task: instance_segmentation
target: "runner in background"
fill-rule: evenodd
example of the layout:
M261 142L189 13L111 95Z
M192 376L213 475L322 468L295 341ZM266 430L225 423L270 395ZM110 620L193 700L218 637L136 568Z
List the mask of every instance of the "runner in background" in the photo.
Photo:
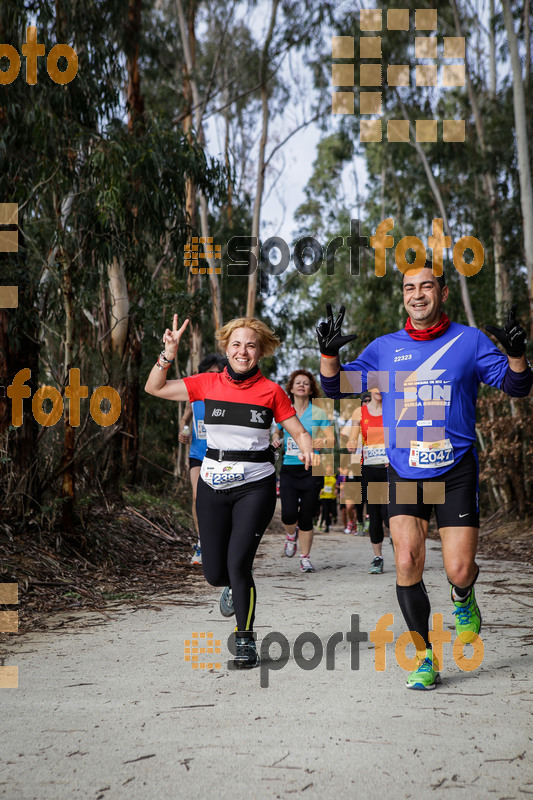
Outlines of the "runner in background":
M355 505L355 511L357 519L357 527L354 526L350 532L358 536L364 536L368 533L370 525L370 521L364 483L362 480L362 502ZM361 396L361 406L369 404L371 401L371 396L368 391ZM360 451L362 457L362 439L360 435L357 441L356 450L350 450L350 452L356 452ZM349 433L345 434L349 436Z
M196 510L196 500L197 486L200 473L201 464L207 448L206 436L204 423L205 407L204 401L199 400L186 407L179 424L178 440L185 445L190 444L189 454L188 458L190 479L192 492L192 514L198 538L191 559L191 565L202 565L201 544L198 529L198 522ZM199 364L198 373L222 372L228 361L219 353L210 353ZM191 427L192 422L192 428L190 432L183 430Z
M382 550L382 545L384 537L384 526L388 527L388 513L387 504L378 504L369 502L369 483L377 483L386 484L388 480L387 471L388 459L386 453L382 413L382 397L378 389L374 388L371 392L371 400L354 411L350 423L351 430L347 444L348 451L355 453L360 433L362 438L362 474L363 498L366 503L370 521L369 530L374 556L369 572L373 574L382 574L384 564Z
M319 497L321 504L321 521L319 527L320 530L324 525L324 532L329 532L333 520L336 524L337 518L337 499L336 476L324 476L324 484Z
M346 483L356 482L361 479L350 473L349 467L341 466L337 474L336 483L341 515L342 526L345 534L352 534L356 528L356 505L353 501L347 494L345 487Z
M301 464L299 447L286 430L283 439L285 453L280 473L280 492L282 519L286 532L284 552L289 559L295 555L297 548L297 538L300 543L300 571L306 573L315 571L309 557L313 541L313 523L319 503L319 494L324 480L315 476ZM298 418L311 437L314 429L329 427L331 423L323 416L313 418L313 408L312 401L321 394L319 387L312 373L306 370L295 370L290 376L286 386L286 391L294 407ZM324 437L314 437L313 446L317 449L334 446ZM275 448L281 446L280 425L273 435L272 443Z

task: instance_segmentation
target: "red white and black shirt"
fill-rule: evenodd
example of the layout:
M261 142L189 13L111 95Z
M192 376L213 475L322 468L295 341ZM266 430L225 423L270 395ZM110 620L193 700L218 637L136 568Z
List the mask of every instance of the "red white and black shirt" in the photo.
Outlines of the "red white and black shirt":
M287 396L280 386L266 378L259 372L251 378L242 382L232 381L226 370L221 373L203 373L183 379L191 402L203 400L205 404L204 422L208 447L219 450L252 451L261 451L269 448L271 421L281 422L295 415L295 410ZM238 482L248 483L266 477L274 472L274 466L268 462L242 462L243 479ZM202 463L201 477L214 488L228 488L229 483L214 484L209 476L215 468L219 471L226 469L229 475L237 462L217 461L206 456Z

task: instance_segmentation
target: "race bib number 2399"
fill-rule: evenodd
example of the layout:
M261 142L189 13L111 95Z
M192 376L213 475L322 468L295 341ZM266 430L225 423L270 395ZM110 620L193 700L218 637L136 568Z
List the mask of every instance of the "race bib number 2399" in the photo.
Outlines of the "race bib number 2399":
M202 464L201 473L201 477L206 483L214 488L228 488L244 481L244 465L241 463L234 463L230 464L223 462L215 465L208 465Z

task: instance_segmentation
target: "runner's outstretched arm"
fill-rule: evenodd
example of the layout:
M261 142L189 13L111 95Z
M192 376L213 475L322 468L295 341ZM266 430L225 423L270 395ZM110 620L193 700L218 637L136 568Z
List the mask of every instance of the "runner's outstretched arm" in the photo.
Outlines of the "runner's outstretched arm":
M516 319L517 304L513 304L509 313L507 322L502 329L491 325L484 326L497 339L506 351L508 359L508 370L504 377L500 388L509 395L515 397L527 396L530 392L533 384L533 376L525 355L526 351L527 335Z
M331 303L326 303L327 319L319 323L316 328L318 342L321 354L320 372L322 385L328 396L341 396L336 394L340 391L338 385L339 381L338 377L341 367L339 356L339 351L342 346L357 338L357 334L342 335L341 328L345 312L345 307L341 306L338 316L334 319ZM337 381L327 381L337 377ZM327 389L324 383L331 384Z
M178 316L174 313L172 332L167 328L163 336L164 349L157 362L151 371L145 386L145 392L166 399L185 401L189 399L185 383L182 379L166 381L166 374L176 356L180 340L189 321L187 318L178 330ZM161 360L164 355L164 361Z

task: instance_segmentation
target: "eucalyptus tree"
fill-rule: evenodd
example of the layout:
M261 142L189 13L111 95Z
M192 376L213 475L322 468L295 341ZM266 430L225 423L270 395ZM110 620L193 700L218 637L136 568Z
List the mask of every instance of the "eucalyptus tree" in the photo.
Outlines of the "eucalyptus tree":
M181 264L187 228L184 204L186 179L190 174L208 195L224 191L223 171L194 143L188 142L172 123L139 106L142 73L137 56L126 48L134 6L118 2L41 5L35 13L38 36L48 51L57 39L71 43L78 55L78 75L65 87L48 79L45 63L38 63L38 84L30 87L20 79L5 88L0 103L1 146L0 155L1 197L19 203L20 246L18 255L4 259L6 281L20 286L18 310L0 312L2 366L9 378L22 366L30 366L34 383L40 376L53 381L64 391L72 368L81 368L82 382L91 387L112 383L121 393L126 414L108 430L93 424L87 409L80 426L70 425L70 404L65 402L65 415L55 427L36 428L29 401L24 404L23 425L17 430L9 429L6 414L2 420L7 456L3 469L12 491L10 506L22 511L46 489L52 491L59 485L64 530L73 532L76 479L82 474L116 496L119 476L136 467L139 395L135 396L144 330L160 329L165 302L169 311L189 308L185 285L176 277L166 287L155 283L153 277L161 260ZM1 8L0 27L3 42L22 42L31 3L16 2ZM112 442L132 438L136 446L122 449L122 463ZM130 95L123 94L129 73Z

